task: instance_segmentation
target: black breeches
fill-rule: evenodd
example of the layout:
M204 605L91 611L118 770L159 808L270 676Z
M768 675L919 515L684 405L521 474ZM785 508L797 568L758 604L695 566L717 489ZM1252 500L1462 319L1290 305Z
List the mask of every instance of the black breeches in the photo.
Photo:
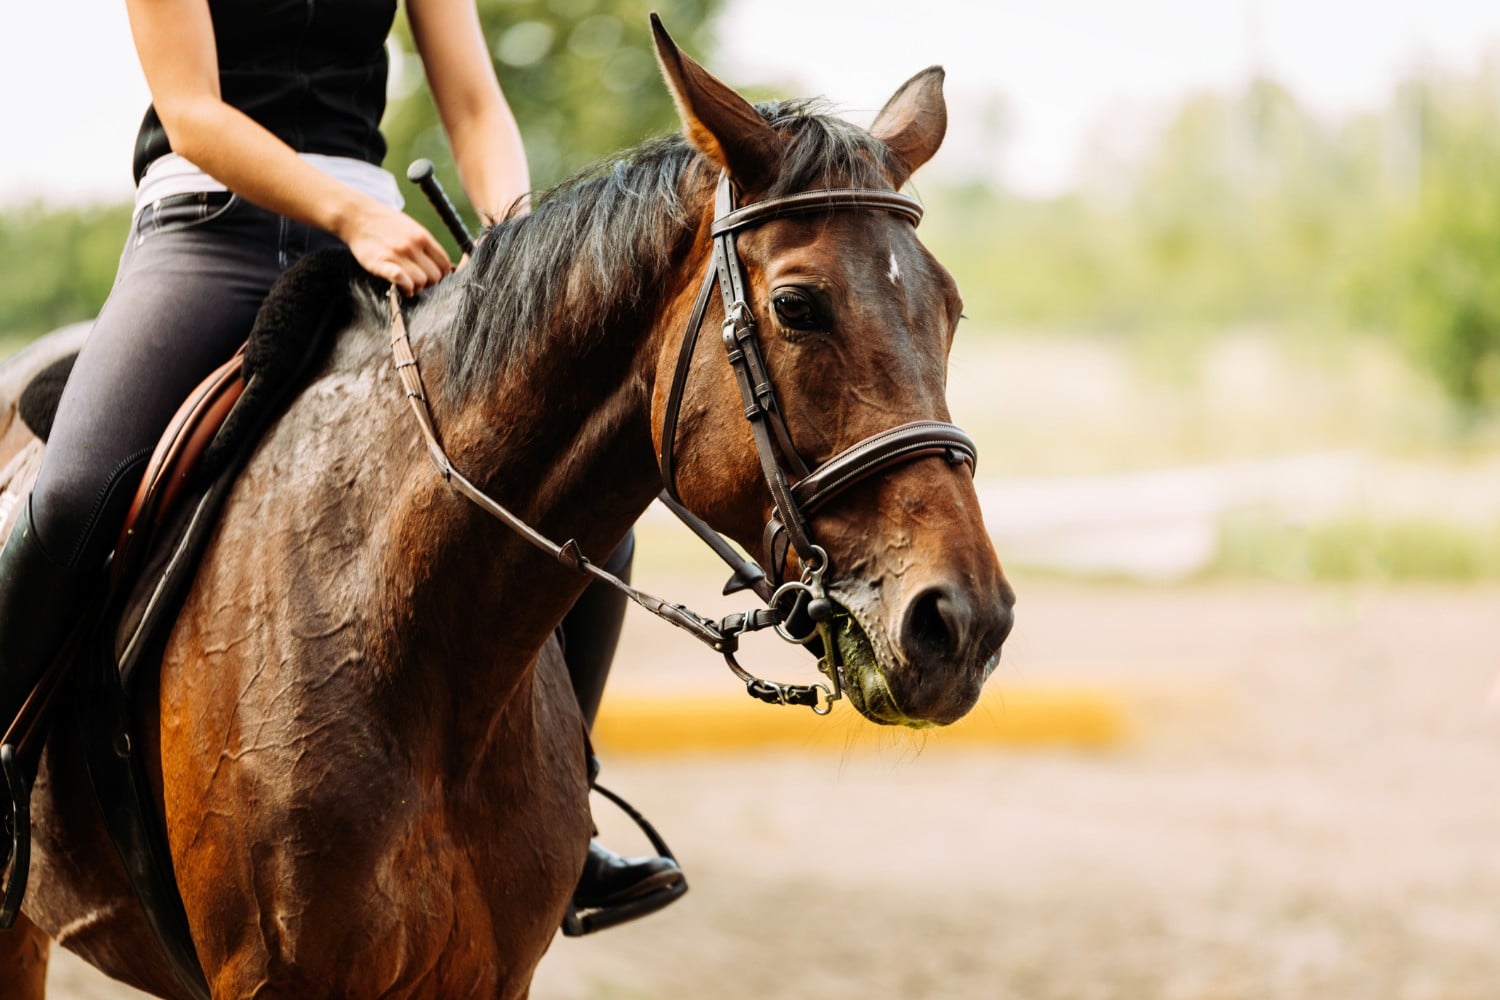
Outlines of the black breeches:
M53 558L75 569L98 570L112 549L147 460L177 408L196 385L232 356L247 336L261 302L281 273L307 251L337 244L335 237L260 209L226 193L180 195L162 199L139 212L127 242L114 285L63 392L32 501L38 536Z

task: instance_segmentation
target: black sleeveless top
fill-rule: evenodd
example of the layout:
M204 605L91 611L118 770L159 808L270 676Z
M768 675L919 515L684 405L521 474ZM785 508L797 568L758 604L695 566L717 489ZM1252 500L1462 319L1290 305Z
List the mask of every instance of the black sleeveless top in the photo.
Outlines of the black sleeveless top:
M394 19L397 0L209 0L218 57L221 93L225 102L247 114L297 151L351 157L380 165L387 147L378 127L384 111L388 62L384 44ZM136 141L133 166L137 184L151 163L171 148L154 107L148 108Z

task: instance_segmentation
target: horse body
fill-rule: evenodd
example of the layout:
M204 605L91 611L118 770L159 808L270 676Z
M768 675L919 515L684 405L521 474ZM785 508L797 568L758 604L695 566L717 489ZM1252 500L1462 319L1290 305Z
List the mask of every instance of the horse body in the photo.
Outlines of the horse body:
M502 527L483 520L432 474L391 373L380 318L371 306L318 379L266 439L238 485L163 659L159 739L166 825L195 941L216 995L314 995L330 990L347 995L522 995L575 885L588 832L582 724L550 626L526 626L560 618L580 585L566 572L522 559ZM51 935L118 978L169 996L175 992L94 815L80 761L55 739L34 802L38 834L28 914ZM537 459L514 448L508 468L536 467ZM549 572L559 577L551 588L524 585ZM538 901L537 911L517 910L515 900Z
M589 834L584 728L553 633L586 579L535 550L453 491L433 470L391 369L384 304L361 292L361 308L320 375L292 405L242 473L165 652L158 697L140 714L148 743L159 738L162 816L198 955L216 996L523 996L576 885ZM784 186L898 187L942 140L940 76L918 75L892 100L869 135L804 116L810 140L784 140L747 103L681 55L659 31L658 50L696 152L679 141L647 152L491 233L466 271L428 296L408 319L440 434L454 465L539 530L601 560L657 494L666 388L709 254L713 187L722 169L751 197ZM960 308L955 287L901 219L873 212L772 220L740 241L767 357L796 448L818 463L895 422L946 418L943 367ZM812 522L836 572L828 592L843 610L837 639L853 704L875 722L923 725L949 722L971 707L1009 628L1010 593L983 528L969 474L936 458L910 462L856 485ZM0 966L17 961L41 929L115 977L164 995L178 995L92 812L77 750L54 738L33 800L38 834L28 915L34 923L0 941ZM683 502L753 552L772 508L718 339L704 336L693 351L676 432ZM824 323L809 331L782 306L795 293Z
M523 996L576 884L589 834L584 728L553 632L586 581L530 549L435 477L391 369L384 305L369 295L321 374L271 431L241 474L162 660L158 718L143 712L140 728L158 740L163 814L195 944L216 995ZM627 325L580 357L553 353L529 361L491 398L451 411L445 442L462 468L491 470L486 485L544 527L576 536L589 552L608 553L655 494L642 378L620 378L649 339L650 326ZM37 833L27 914L47 934L121 980L167 996L178 993L99 824L80 757L68 742L53 739L32 803ZM433 396L442 399L445 344L433 332L449 326L456 287L438 290L410 319ZM613 372L608 377L576 378L575 365ZM596 502L599 482L612 483L608 510ZM542 426L516 414L551 416ZM601 367L593 351L617 355Z
M227 872L231 885L183 879L184 899L205 968L220 970L216 990L232 996L262 975L287 995L315 992L336 981L349 994L505 995L500 982L519 993L560 920L588 839L583 734L560 657L546 634L518 636L505 602L526 613L517 561L498 527L483 524L430 473L393 386L378 322L358 324L351 374L321 379L268 439L208 557L164 664L162 733L165 809L177 870ZM506 897L547 901L547 912L507 924ZM260 852L275 861L245 865Z

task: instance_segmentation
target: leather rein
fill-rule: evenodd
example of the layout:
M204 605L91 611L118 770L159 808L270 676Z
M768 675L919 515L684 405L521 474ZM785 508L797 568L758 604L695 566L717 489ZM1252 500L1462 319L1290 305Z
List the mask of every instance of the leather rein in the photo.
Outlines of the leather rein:
M569 568L609 584L649 612L682 629L720 653L753 697L769 703L807 706L822 716L842 694L842 674L832 630L833 607L822 581L830 568L826 551L812 541L807 519L833 498L873 474L916 459L934 456L974 469L977 451L968 435L951 423L923 420L899 425L864 439L810 470L795 448L779 409L748 300L748 285L735 245L737 232L776 218L852 209L888 211L917 224L923 212L916 200L894 191L861 188L808 191L736 208L728 175L721 175L716 191L712 262L706 273L684 335L664 414L660 465L664 487L661 500L736 571L725 592L751 588L768 606L730 615L716 621L637 589L586 558L575 538L556 544L481 490L455 468L442 447L402 314L400 291L393 285L388 292L395 366L433 464L449 485L532 544ZM770 578L682 505L676 493L674 453L678 417L700 331L714 287L718 286L724 312L722 340L739 389L774 506L765 533L765 562ZM823 652L818 665L831 684L794 685L765 680L748 673L735 659L741 635L773 627L783 639L806 646L820 639ZM801 568L800 580L781 582L789 548L796 551ZM794 633L787 626L795 612L813 624Z

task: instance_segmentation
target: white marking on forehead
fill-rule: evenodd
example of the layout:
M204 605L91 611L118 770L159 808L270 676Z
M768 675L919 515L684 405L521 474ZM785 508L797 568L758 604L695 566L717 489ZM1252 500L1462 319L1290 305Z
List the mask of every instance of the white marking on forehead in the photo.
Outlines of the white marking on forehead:
M900 277L900 268L895 254L892 250L889 257L889 261L888 278L893 285L898 284Z

